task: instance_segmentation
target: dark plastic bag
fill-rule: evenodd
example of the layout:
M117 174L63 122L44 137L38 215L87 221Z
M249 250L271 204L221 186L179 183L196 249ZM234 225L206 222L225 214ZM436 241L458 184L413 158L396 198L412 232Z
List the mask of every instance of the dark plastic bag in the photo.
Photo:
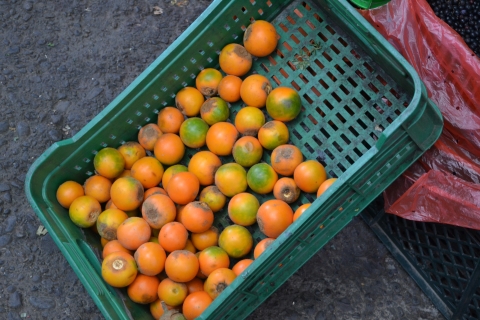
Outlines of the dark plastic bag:
M412 64L425 84L430 98L438 105L444 117L444 130L438 141L427 152L384 192L385 211L411 220L444 223L471 228L480 229L480 64L480 60L466 44L460 35L435 15L428 3L424 0L393 0L386 5L372 10L360 10L361 14Z

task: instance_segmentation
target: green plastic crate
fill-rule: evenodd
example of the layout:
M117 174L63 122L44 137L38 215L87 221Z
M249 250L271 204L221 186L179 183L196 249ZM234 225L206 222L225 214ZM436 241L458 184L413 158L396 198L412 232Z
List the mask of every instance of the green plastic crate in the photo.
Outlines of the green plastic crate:
M392 0L350 0L351 2L360 8L365 9L373 9L381 6L386 4Z
M269 57L256 60L252 70L268 76L274 86L289 86L298 90L304 107L298 118L288 124L292 142L301 149L306 159L316 159L324 164L330 177L339 177L338 181L317 201L314 194L303 195L293 207L297 208L302 203L313 202L312 206L293 224L239 277L222 293L202 315L202 319L245 318L374 199L424 152L438 138L443 126L442 117L435 105L427 97L425 89L414 69L344 0L293 1L217 0L150 66L123 92L73 138L53 144L30 168L26 181L26 193L33 208L105 317L109 319L151 319L148 307L134 304L127 297L124 289L115 289L104 283L101 277L101 247L98 237L89 230L82 230L73 225L66 210L57 203L55 193L60 184L70 179L81 183L94 173L92 160L97 151L107 146L116 147L127 141L135 140L140 127L150 122L155 122L160 109L174 103L175 93L185 86L194 86L195 76L203 67L218 67L218 55L223 46L232 42L241 43L244 28L254 19L273 21L280 35L278 50ZM221 229L230 223L225 210L216 215L215 225ZM264 237L255 226L251 226L255 244ZM186 164L195 150L189 150L182 163ZM232 105L231 120L241 105ZM265 152L263 161L269 162L269 152ZM311 57L302 59L308 52Z

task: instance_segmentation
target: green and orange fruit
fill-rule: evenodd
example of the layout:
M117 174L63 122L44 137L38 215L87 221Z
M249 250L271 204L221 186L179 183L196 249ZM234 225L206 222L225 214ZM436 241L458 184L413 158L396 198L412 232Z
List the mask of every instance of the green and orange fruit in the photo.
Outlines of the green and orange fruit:
M300 96L294 89L287 87L278 87L271 91L266 100L266 108L269 115L275 120L286 122L290 121L296 118L300 112L302 107L301 102Z

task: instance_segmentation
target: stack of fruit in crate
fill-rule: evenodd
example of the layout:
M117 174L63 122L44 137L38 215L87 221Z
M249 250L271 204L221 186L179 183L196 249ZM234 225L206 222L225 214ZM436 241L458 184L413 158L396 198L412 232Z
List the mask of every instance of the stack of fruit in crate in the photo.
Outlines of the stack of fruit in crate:
M67 181L58 188L57 197L60 204L69 210L71 220L81 228L93 228L101 237L103 252L102 275L107 283L115 287L127 287L128 296L136 303L149 304L152 315L158 320L167 309L180 310L187 319L195 319L240 274L254 261L246 256L256 258L291 224L310 206L307 202L294 212L290 205L296 201L302 192L322 194L336 179L328 179L324 167L316 160L305 160L300 149L289 143L289 130L285 123L296 118L301 111L301 100L296 90L286 87L273 88L267 78L259 74L247 75L252 65L252 56L261 57L267 56L275 50L278 38L275 28L267 21L256 21L247 28L244 37L244 46L234 43L225 46L218 57L221 71L211 68L202 70L196 78L196 87L185 87L178 92L175 99L176 107L164 107L158 114L157 124L150 123L140 129L137 141L126 142L117 149L109 147L99 150L94 159L95 175L87 179L83 186L73 181ZM214 225L215 214L225 208L232 223L220 232ZM266 237L255 246L252 236L247 227L256 224ZM235 116L231 123L229 103L241 101L246 105ZM196 151L186 165L180 164L188 148ZM273 194L274 198L261 203L256 195ZM262 162L264 149L271 151L270 163ZM272 121L266 122L263 107Z

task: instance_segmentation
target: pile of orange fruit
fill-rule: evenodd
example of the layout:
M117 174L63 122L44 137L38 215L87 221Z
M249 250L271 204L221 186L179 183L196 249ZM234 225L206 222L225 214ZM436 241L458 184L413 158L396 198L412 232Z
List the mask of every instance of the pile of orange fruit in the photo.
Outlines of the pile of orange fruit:
M83 185L73 181L64 182L57 190L57 199L62 206L69 209L70 218L78 227L91 228L100 235L103 247L102 277L113 287L127 287L128 296L136 303L149 304L152 315L157 320L164 312L161 302L169 309L180 309L186 319L193 319L201 314L224 289L254 261L245 258L252 250L255 260L290 225L309 207L309 203L300 206L294 214L291 204L297 200L302 192L322 194L336 179L329 179L322 164L315 160L305 160L300 149L289 143L289 130L285 123L296 118L301 110L301 101L297 91L287 87L273 88L265 75L253 74L242 79L251 69L253 57L265 57L276 49L278 37L273 25L265 21L256 21L247 28L244 37L244 46L235 43L225 46L218 57L221 71L211 68L203 69L196 78L196 87L184 87L175 96L175 107L165 107L158 114L158 123L149 123L139 130L138 141L126 142L118 148L105 147L94 156L95 175L88 178ZM215 214L225 208L233 224L220 231L213 225ZM256 223L266 238L253 247L253 238L246 227ZM230 104L241 100L245 105L230 123ZM181 164L188 147L196 151L186 165ZM260 195L273 194L275 199L260 202L254 193ZM270 163L263 162L264 149L271 151ZM263 107L273 120L266 122ZM231 267L231 259L238 261Z

